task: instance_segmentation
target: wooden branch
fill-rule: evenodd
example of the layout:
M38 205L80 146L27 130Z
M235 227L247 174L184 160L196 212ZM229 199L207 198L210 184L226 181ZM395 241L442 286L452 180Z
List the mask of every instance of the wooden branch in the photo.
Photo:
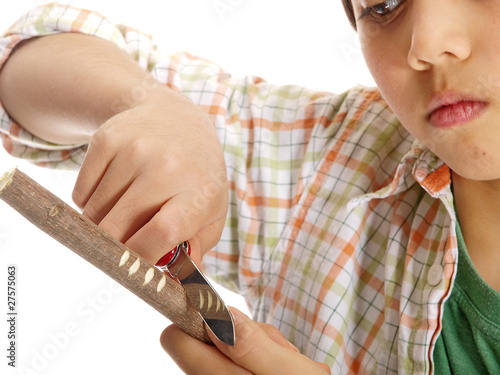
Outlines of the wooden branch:
M83 216L60 199L19 170L13 169L3 175L0 179L0 198L40 229L61 243L92 264L146 302L191 336L207 343L212 343L205 330L203 320L195 309L187 301L183 287L159 270Z

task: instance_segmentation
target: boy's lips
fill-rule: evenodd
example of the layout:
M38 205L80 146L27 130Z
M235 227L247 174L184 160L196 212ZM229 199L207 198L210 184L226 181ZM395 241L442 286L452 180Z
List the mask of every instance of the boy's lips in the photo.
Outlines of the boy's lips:
M452 91L446 91L448 92L437 93L432 96L428 104L427 109L426 116L431 125L437 128L445 128L466 123L469 122L478 117L486 110L488 103L471 95L461 93Z

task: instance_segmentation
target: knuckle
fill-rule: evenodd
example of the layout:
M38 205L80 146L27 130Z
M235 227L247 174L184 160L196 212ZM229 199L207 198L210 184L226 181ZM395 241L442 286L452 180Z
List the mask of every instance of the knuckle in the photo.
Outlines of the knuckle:
M202 192L200 191L194 191L192 192L193 198L192 203L194 208L199 211L203 211L207 209L210 204L213 200L212 200Z
M222 214L225 216L227 210L228 196L228 191L226 185L222 184L216 180L207 178L198 186L202 186L191 192L193 197L192 202L193 208L197 210L207 212L206 209L213 209L217 218Z
M218 197L221 193L222 189L220 185L217 180L212 180L205 184L202 190L203 195L209 199L213 199Z
M98 156L105 157L110 153L112 153L117 147L118 140L117 133L113 131L112 127L103 125L99 130L95 132L90 141L88 151L90 153L98 153Z
M106 218L100 222L98 226L103 230L119 241L123 243L123 239L119 237L120 231L120 229L117 224L116 224L112 221L108 220L107 221Z
M237 327L240 328L238 339L238 345L234 347L234 350L231 354L232 359L238 362L245 362L250 361L257 356L261 349L260 345L255 345L252 343L260 343L261 341L259 337L259 326L253 324L251 325L246 325L242 327Z
M226 220L224 216L224 218L218 220L214 222L203 228L204 230L203 232L206 243L205 247L207 251L215 247L219 242L223 232L225 225Z
M110 136L109 132L105 126L104 126L99 129L99 130L95 132L90 141L90 147L93 148L101 146L109 146L111 141L112 141L113 137Z
M135 160L140 158L149 153L149 150L151 150L151 145L146 141L142 138L138 138L129 142L127 146L129 155L130 155L131 160Z
M151 221L151 233L155 233L154 234L158 243L179 243L186 239L182 235L182 231L185 226L181 221L174 217L170 217L168 218L162 215L156 220Z

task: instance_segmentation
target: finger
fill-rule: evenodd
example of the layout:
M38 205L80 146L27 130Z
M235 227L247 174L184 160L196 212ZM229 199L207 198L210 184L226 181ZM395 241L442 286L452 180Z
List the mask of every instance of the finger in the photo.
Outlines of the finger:
M158 191L157 189L151 188L137 180L134 181L113 205L109 211L99 222L99 226L104 230L120 241L125 242L136 232L143 226L147 224L161 208L164 203L166 198L159 194L149 193L151 191ZM84 213L91 203L93 198L92 198L84 209ZM104 204L106 198L101 198L101 204Z
M100 223L116 205L120 201L119 207L111 217L111 225L120 229L122 233L111 233L122 241L130 236L126 236L127 230L116 218L120 219L124 222L131 222L130 217L137 217L136 221L141 221L141 217L146 215L142 220L143 224L152 217L155 212L172 196L183 190L183 182L179 179L165 179L167 173L161 170L168 164L158 157L144 165L145 145L140 146L136 145L125 151L120 152L114 156L107 166L104 174L97 183L90 197L88 197L83 210L84 214L96 223ZM105 135L100 135L94 144L100 144ZM88 160L89 164L95 160L91 157L97 153L93 152ZM81 178L87 178L83 170Z
M199 212L195 215L191 215L190 212L194 212L191 205L192 200L191 195L187 193L182 193L174 197L161 207L159 211L146 223L131 236L124 244L129 247L154 264L164 255L178 244L186 240L190 241L192 248L197 250L193 253L193 259L198 260L197 256L207 250L202 250L217 243L222 231L221 221L225 220L226 217L214 220L208 209L206 212ZM102 222L103 226L108 219L107 216Z
M254 322L245 315L234 308L230 308L234 319L236 341L234 347L228 346L216 338L210 330L206 330L216 346L226 355L243 368L247 369L256 374L288 374L330 374L323 366L300 354L290 350L275 342Z
M300 353L299 349L296 347L286 339L284 335L275 327L269 324L262 323L256 322L263 331L274 341L280 345L284 347L292 350L298 353Z
M182 182L178 180L165 181L153 173L144 173L137 177L132 173L123 172L128 169L123 167L124 161L118 158L111 163L101 182L85 207L84 212L91 210L95 218L99 218L100 214L105 211L107 206L111 206L105 216L99 219L100 226L122 242L126 241L129 237L150 220L166 202L176 195L179 195L183 188ZM132 166L127 170L137 170L137 166ZM198 213L192 217L204 219ZM182 215L186 216L189 210L185 209ZM196 192L190 193L194 197ZM176 198L173 202L180 201Z
M186 374L195 375L201 374L206 375L250 375L251 373L237 365L222 353L214 346L206 344L188 335L175 325L171 325L164 330L160 338L160 342L163 348L169 355Z
M107 169L112 159L111 154L107 148L99 146L92 142L91 142L88 147L84 160L78 174L72 194L72 198L76 205L82 210L99 184Z
M112 209L122 197L130 188L134 181L134 176L130 173L126 172L131 170L129 169L118 167L116 162L111 162L92 194L83 207L83 214L98 225L102 220Z
M224 225L225 221L225 216L224 218L217 220L210 224L205 226L198 231L189 241L191 244L193 250L191 256L197 265L201 268L201 264L202 258L206 253L208 251L212 249L219 243Z

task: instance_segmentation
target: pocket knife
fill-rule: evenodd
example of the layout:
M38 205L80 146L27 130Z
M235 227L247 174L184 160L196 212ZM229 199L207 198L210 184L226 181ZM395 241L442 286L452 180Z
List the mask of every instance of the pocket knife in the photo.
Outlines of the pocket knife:
M221 341L233 347L235 342L234 324L231 314L222 299L211 285L205 276L190 257L191 250L189 242L185 241L164 256L156 263L156 267L167 273L181 284L185 291L189 303L195 308L214 335Z

